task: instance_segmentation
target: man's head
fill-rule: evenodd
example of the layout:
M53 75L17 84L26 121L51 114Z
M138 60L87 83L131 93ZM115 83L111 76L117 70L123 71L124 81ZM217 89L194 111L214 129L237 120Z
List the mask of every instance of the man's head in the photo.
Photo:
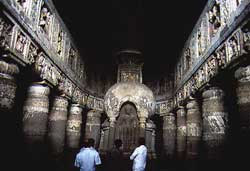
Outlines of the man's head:
M114 142L115 146L118 148L122 146L122 140L120 139L116 139Z
M95 141L93 138L89 138L88 141L88 147L94 147Z
M138 140L139 145L145 145L145 138L144 137L140 137Z

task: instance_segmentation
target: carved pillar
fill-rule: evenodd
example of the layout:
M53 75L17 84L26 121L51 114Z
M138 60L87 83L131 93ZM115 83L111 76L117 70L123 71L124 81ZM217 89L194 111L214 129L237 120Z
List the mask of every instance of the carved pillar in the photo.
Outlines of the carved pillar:
M67 119L68 110L67 112L68 103L68 99L64 97L60 96L56 96L53 102L51 111L49 115L48 130L48 139L50 147L50 150L53 156L57 157L58 155L62 154L62 153L64 149L65 135Z
M175 151L176 133L176 126L174 113L168 112L170 113L166 113L163 117L163 139L165 152L168 159L173 159Z
M146 117L139 117L139 137L145 137L145 132L146 134L145 130L146 124Z
M202 121L198 103L196 99L191 98L187 103L186 107L187 109L186 124L187 122L187 159L197 159L199 154L199 150L201 141L202 125Z
M19 73L19 68L14 64L8 63L4 61L0 60L0 111L5 113L6 112L10 113L13 109L15 99L16 91L17 86L16 83L14 76Z
M90 110L87 115L86 127L85 132L85 137L83 137L87 140L89 138L93 138L95 141L95 147L97 148L99 147L100 137L100 120L101 122L100 118L101 116L100 111L92 110Z
M104 133L103 142L103 152L106 152L108 149L109 135L109 127L110 125L107 118L102 125L102 129Z
M110 118L109 121L109 133L108 146L108 150L112 148L113 147L115 132L115 128L116 118Z
M25 143L27 146L28 157L29 156L32 163L35 164L32 162L39 162L44 159L46 154L45 151L46 151L45 136L47 132L48 110L49 112L49 99L48 97L50 92L50 88L46 85L41 84L37 83L33 83L28 89L27 98L24 103L23 112L23 130Z
M250 145L250 65L246 67L240 67L235 73L235 77L237 80L236 94L237 98L237 104L239 115L239 138L238 142L239 150L239 155L242 155L242 162L245 165L244 161L249 162L246 160L248 159L243 157L244 156L246 156L243 154L249 154L250 150L249 143Z
M100 154L104 154L105 151L104 146L104 132L103 128L101 128L100 133L100 141L99 150Z
M153 123L150 119L146 124L146 128L145 131L146 129L145 137L145 141L146 145L148 148L147 147L148 152L148 156L151 160L152 156L152 137L153 127Z
M203 127L203 134L202 138L204 143L206 158L211 159L222 159L223 150L225 146L225 142L227 133L228 124L228 113L225 111L224 106L224 92L220 89L217 87L211 87L207 90L206 90L202 93L203 101L202 105Z
M66 143L68 148L73 149L78 149L80 144L81 129L82 119L82 108L77 104L71 104L70 108L69 115L66 127Z
M177 113L177 117L176 115L177 121L177 145L176 143L177 158L181 160L185 159L186 149L186 136L187 132L186 127L186 112L183 106L179 106L176 113Z
M44 137L47 132L48 111L49 109L49 99L48 97L50 92L50 88L46 85L44 85L37 83L33 83L28 89L27 99L26 99L23 110L24 113L23 118L23 129L24 135L26 140L31 143L39 141L37 142L43 143L44 141Z
M155 141L156 135L155 128L156 128L154 124L154 128L152 132L152 143L151 143L152 157L154 159L156 159L157 155L156 157L155 144L156 139Z

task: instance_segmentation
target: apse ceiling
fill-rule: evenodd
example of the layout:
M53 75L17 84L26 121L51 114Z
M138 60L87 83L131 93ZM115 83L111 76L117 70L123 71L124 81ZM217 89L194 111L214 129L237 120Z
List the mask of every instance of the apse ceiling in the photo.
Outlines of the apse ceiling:
M115 76L116 67L113 53L119 49L128 48L138 49L143 52L144 66L143 70L144 80L157 79L167 74L172 70L178 56L187 39L206 4L207 0L180 0L164 1L130 0L113 0L109 1L95 0L67 1L57 0L53 0L55 6L59 14L62 18L69 30L85 61L88 71L94 71L101 74L110 74Z

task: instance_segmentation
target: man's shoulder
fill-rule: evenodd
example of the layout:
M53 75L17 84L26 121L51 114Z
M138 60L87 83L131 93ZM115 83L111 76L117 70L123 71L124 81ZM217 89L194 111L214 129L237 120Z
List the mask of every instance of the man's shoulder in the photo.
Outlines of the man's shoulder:
M97 150L94 148L90 148L91 152L99 154Z

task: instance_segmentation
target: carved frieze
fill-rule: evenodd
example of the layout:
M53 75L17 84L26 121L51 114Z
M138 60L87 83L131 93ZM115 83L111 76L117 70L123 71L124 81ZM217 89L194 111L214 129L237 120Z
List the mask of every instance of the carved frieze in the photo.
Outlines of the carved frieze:
M35 67L35 71L40 75L41 79L45 80L52 84L53 85L57 85L60 78L60 74L57 68L53 65L51 63L48 59L43 53L40 53L37 58L36 60Z
M158 102L157 104L156 102L155 112L159 114L165 114L167 113L172 109L173 105L173 101L172 99L168 99L168 100Z
M95 98L93 96L89 96L87 100L87 104L88 108L94 109L95 105L94 107L95 103L94 105Z
M215 52L215 55L218 62L218 65L219 69L223 69L225 68L227 64L226 57L226 49L224 44L218 48Z
M105 103L105 110L108 111L117 110L113 112L119 112L118 107L118 99L112 92L108 94L105 99L106 99L104 103Z
M226 48L227 46L227 63L229 63L232 59L232 58L236 57L240 55L240 47L239 32L237 32L231 36L227 41Z
M77 103L77 104L81 104L82 106L82 95L83 97L82 92L80 89L81 88L76 87L73 94L73 101Z

